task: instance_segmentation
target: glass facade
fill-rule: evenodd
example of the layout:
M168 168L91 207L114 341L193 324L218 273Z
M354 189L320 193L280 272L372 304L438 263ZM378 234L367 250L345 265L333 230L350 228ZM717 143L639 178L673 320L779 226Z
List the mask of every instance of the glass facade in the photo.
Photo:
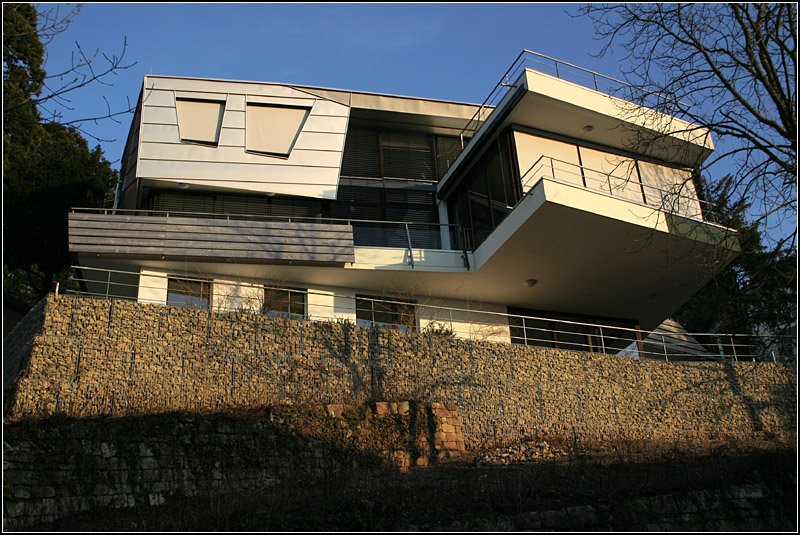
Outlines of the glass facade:
M465 177L448 199L448 210L451 222L463 226L466 230L468 237L468 244L471 249L476 249L504 219L521 197L520 185L516 166L513 162L509 130L499 135L467 173Z

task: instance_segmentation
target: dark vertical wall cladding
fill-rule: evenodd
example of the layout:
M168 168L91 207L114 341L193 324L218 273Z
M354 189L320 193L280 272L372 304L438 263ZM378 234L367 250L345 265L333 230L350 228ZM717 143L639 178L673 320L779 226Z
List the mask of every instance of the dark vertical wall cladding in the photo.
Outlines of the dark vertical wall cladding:
M759 362L660 362L537 347L465 340L446 336L372 329L341 322L307 322L241 312L227 313L67 296L50 296L42 332L35 338L29 364L22 370L8 415L9 421L61 414L75 417L142 414L176 411L213 411L293 404L361 403L375 400L398 401L413 399L456 405L462 417L464 438L469 448L538 433L592 440L619 438L690 442L719 437L745 439L759 433L791 439L796 433L796 368L790 365Z

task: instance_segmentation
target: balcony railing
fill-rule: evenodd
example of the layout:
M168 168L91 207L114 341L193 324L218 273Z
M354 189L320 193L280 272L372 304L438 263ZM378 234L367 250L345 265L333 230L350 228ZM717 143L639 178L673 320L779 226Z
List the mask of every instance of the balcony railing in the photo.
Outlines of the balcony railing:
M528 68L551 75L557 78L575 83L584 87L629 101L637 102L653 107L670 100L670 97L588 69L533 51L523 49L497 83L461 132L461 137L472 137L486 119L490 110L497 106L502 100L521 74Z
M364 247L385 247L413 249L438 249L464 251L469 242L464 227L455 224L428 223L405 221L393 221L301 216L268 216L251 214L138 209L82 208L73 208L72 213L82 213L112 215L126 215L164 217L183 217L232 221L239 220L296 223L311 223L331 225L352 225L353 231L354 245Z
M677 184L671 189L665 189L643 183L636 176L623 176L590 168L543 155L524 173L521 179L523 194L528 194L543 178L570 186L577 187L644 206L655 208L667 213L674 214L700 221L713 222L717 220L714 204L700 199L689 191L687 184Z
M573 321L533 316L414 303L406 299L400 300L358 297L359 300L372 301L386 307L397 305L407 312L396 317L404 318L412 306L414 311L414 325L384 322L372 324L377 328L395 328L404 332L419 330L437 335L479 338L476 332L498 335L492 329L507 330L511 343L636 358L660 359L668 362L691 360L732 360L739 361L762 360L796 360L797 342L795 337L761 336L726 333L705 333L671 332L659 329L648 331L609 324ZM304 319L314 321L330 321L347 314L356 315L355 296L278 287L252 281L213 281L209 306L200 307L216 313L242 311L262 312L262 299L252 293L226 290L225 286L237 290L243 285L252 288L281 291L320 297L304 316L291 315L292 319ZM70 280L80 289L68 289L65 293L95 298L136 300L146 303L164 304L164 300L136 299L139 292L151 290L163 291L166 286L162 281L155 285L142 284L138 272L72 266L77 275ZM181 281L209 282L210 280L181 275ZM167 275L147 273L150 280L167 279ZM353 301L352 309L344 312L341 303ZM235 301L226 301L226 296L236 296ZM357 323L365 325L371 322L357 319ZM419 328L424 321L428 327ZM266 314L274 315L276 311L272 310ZM190 301L181 301L184 306Z

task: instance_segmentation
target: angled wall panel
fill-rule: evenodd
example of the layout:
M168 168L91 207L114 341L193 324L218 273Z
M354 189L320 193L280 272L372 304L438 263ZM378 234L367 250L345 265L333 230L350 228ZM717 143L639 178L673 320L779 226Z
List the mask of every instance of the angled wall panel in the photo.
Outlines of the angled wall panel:
M272 84L146 76L139 135L142 148L137 155L137 176L144 184L168 186L181 181L199 188L285 194L335 199L350 107L288 86ZM224 111L212 138L209 125L214 123L213 113L204 118L188 109L187 103L202 100L218 103L217 112ZM196 132L187 136L185 123ZM261 112L269 117L256 117Z

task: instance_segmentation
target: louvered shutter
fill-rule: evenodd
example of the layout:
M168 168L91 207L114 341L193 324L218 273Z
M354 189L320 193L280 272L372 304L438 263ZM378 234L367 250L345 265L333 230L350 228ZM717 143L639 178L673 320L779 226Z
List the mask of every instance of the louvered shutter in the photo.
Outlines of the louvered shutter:
M182 212L207 213L214 212L214 200L213 196L208 195L188 194L163 192L154 196L152 202L152 209L159 211Z
M381 147L383 159L383 177L388 178L431 181L436 180L434 168L433 148L432 148L430 136L424 134L412 132L381 132Z
M342 176L349 177L380 178L381 176L379 131L361 128L350 128L347 133L342 160Z

